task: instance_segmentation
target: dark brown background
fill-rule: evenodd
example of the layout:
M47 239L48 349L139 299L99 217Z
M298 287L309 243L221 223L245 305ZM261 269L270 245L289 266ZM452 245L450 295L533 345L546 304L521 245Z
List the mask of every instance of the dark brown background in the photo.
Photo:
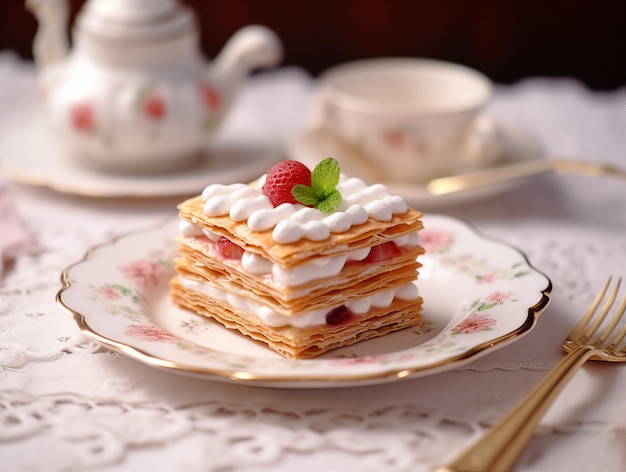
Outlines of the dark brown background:
M263 24L275 30L287 46L284 64L302 66L314 75L337 63L366 57L385 56L409 56L437 58L462 63L483 71L498 83L511 83L528 76L562 76L577 77L593 89L611 89L626 84L626 19L624 1L615 0L336 0L184 0L197 12L202 30L202 48L209 57L215 56L234 31L247 24ZM25 10L23 0L0 0L0 49L14 49L23 57L31 58L31 45L36 29L36 20ZM70 0L73 17L85 0Z

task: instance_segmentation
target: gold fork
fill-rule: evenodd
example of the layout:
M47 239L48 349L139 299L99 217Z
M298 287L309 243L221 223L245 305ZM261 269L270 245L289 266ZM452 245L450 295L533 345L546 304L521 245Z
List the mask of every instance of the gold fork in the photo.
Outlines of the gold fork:
M626 347L623 343L626 333L626 322L619 323L626 309L626 294L622 300L614 315L602 333L590 341L607 316L617 296L621 280L620 276L601 310L595 315L613 279L609 278L588 310L563 343L562 348L569 353L529 394L478 441L449 465L438 468L436 472L477 472L509 470L532 435L537 424L545 411L578 369L589 359L612 362L626 362ZM617 334L610 338L616 330Z

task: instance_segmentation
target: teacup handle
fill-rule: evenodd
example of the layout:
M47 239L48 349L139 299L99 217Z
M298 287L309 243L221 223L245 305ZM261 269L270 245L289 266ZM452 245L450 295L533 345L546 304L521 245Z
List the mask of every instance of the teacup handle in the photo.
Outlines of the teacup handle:
M462 161L467 168L483 167L492 163L499 157L501 150L501 141L499 133L499 129L494 119L485 115L479 115L474 121L468 135L467 140L462 153Z

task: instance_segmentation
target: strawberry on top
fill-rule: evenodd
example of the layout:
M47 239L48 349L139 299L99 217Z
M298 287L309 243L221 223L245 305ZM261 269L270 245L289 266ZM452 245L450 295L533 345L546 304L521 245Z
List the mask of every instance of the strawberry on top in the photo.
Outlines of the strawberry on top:
M267 172L265 184L262 189L262 193L267 196L274 207L284 203L301 204L318 209L324 213L333 213L339 206L342 199L340 192L336 189L340 176L340 169L339 164L334 158L328 158L321 161L311 172L304 164L294 160L288 160L277 163Z
M292 160L286 160L276 164L267 172L265 184L262 189L263 194L267 196L274 207L284 203L290 203L294 204L298 203L292 193L292 188L298 184L309 186L311 185L311 172L305 165L298 161Z

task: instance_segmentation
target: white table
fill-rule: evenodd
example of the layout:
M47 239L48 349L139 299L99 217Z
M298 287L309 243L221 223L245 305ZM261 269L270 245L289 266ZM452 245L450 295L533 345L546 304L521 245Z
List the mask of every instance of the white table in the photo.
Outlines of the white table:
M108 350L87 339L55 303L61 271L93 246L125 233L149 228L174 215L177 199L121 199L89 198L0 180L27 227L35 233L40 252L20 256L0 282L0 469L41 471L68 470L126 471L145 470L253 470L257 471L428 470L453 458L528 392L562 357L560 343L609 274L626 276L626 185L614 179L545 175L492 199L437 210L466 220L483 233L516 246L553 282L552 302L530 335L457 370L417 379L359 388L307 390L269 389L195 379L160 371ZM543 420L514 470L524 471L625 470L626 368L592 363L579 372ZM510 86L499 86L489 113L530 127L538 136L549 153L626 166L626 89L603 93L590 91L574 80L535 78ZM306 124L314 82L300 70L286 69L256 76L248 82L227 126L260 126L262 132L283 145L298 134ZM0 128L26 103L31 101L35 86L34 69L6 52L0 55Z

